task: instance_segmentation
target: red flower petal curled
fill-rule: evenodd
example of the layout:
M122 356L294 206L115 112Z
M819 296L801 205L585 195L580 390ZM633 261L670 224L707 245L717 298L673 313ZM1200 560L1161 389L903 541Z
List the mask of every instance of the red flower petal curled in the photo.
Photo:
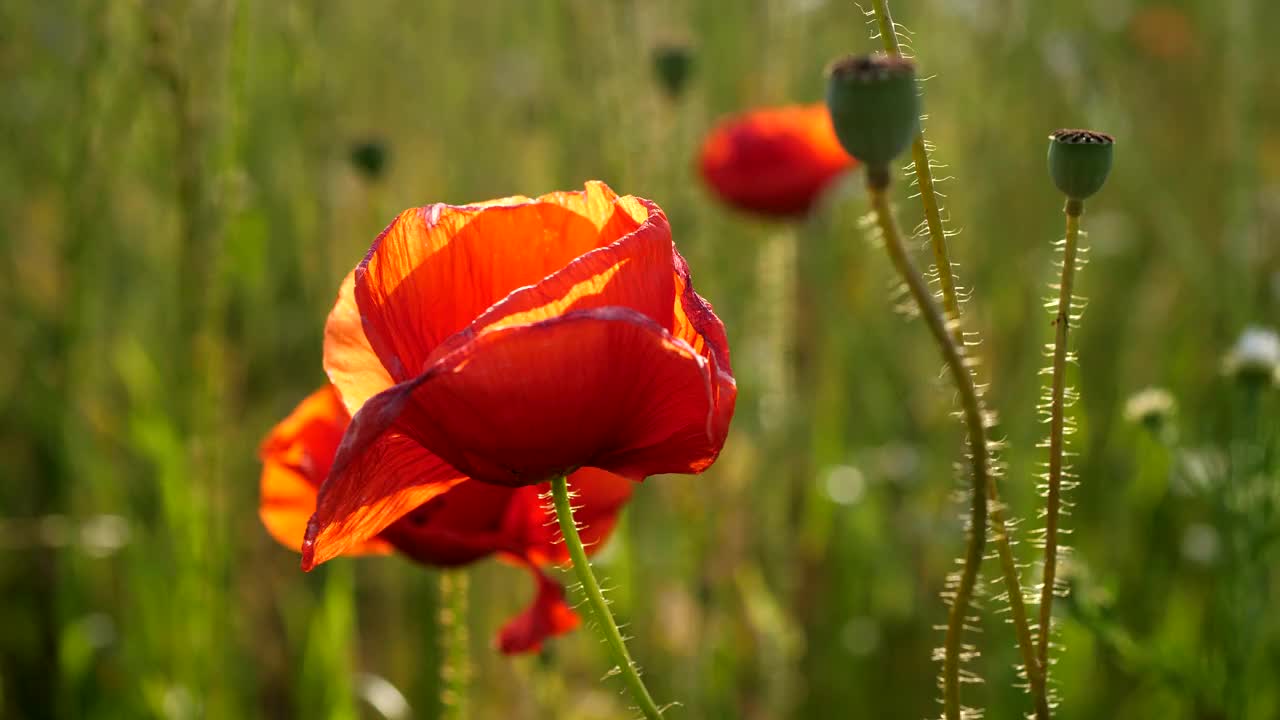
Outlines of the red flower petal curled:
M513 531L507 518L515 510L531 503L510 489L470 480L466 480L415 509L382 531L381 536L392 542L399 551L424 564L447 567L463 565L496 552L505 552L521 555L526 553L526 543L518 531Z
M618 204L628 210L627 216L648 216L644 222L610 245L588 252L535 284L517 289L471 322L468 327L437 346L433 360L454 351L483 331L543 321L571 312L606 307L621 307L633 309L665 328L673 327L675 311L671 300L676 294L676 278L672 272L674 249L666 216L651 202L624 197Z
M353 421L349 429L358 431L354 435L349 431L338 450L329 477L340 476L346 481L337 485L327 481L319 488L315 513L307 524L302 546L302 566L305 571L329 559L344 554L418 507L467 479L457 470L410 438L396 432L384 432L372 437L359 433L361 426L357 421L375 401L369 401ZM362 451L355 455L343 454L349 443L358 445Z
M511 654L540 651L544 639L571 631L580 625L581 620L565 601L565 592L562 586L549 578L542 570L531 564L527 565L536 582L536 594L530 606L503 626L497 638L498 649L505 654Z
M326 321L323 351L323 364L330 381L339 393L348 412L353 413L369 398L395 384L365 336L360 312L355 299L355 272L351 271L343 281L336 302Z
M673 336L687 343L709 363L714 414L712 420L712 434L724 441L735 409L737 387L732 372L729 349L724 325L714 313L710 304L694 291L687 262L674 250L674 259L677 297L674 315Z
M408 435L473 479L514 487L537 484L586 464L635 479L666 472L698 472L712 463L723 443L715 406L710 364L690 346L633 309L608 307L572 313L540 322L488 331L436 362L425 374L373 397L354 418L324 488L343 494L368 482L366 477L351 475L345 468L371 466L378 461L363 459L381 434L392 430ZM308 538L320 534L327 522L322 519L308 529Z
M306 526L315 509L317 488L328 472L349 418L335 391L326 386L308 397L284 420L271 430L259 449L263 467L260 485L260 517L264 525L277 541L295 550L300 550ZM390 552L390 545L381 539L371 537L363 541L349 544L347 554Z
M355 293L367 339L393 379L403 383L424 371L434 347L465 327L496 302L520 287L535 284L589 251L605 246L637 228L644 217L634 218L605 185L594 182L581 193L560 193L537 200L510 204L467 206L435 205L402 213L380 236L355 272Z

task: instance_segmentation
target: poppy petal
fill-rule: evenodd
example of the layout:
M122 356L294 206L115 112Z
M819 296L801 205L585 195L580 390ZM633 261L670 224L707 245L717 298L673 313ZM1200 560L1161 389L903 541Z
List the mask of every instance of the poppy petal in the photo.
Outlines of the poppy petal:
M339 448L329 475L320 488L315 512L307 526L302 548L304 570L343 554L376 535L397 520L464 480L456 470L409 438L386 428L384 418L387 399L397 391L393 388L369 400L354 417Z
M266 459L261 479L259 517L268 532L277 542L295 551L300 551L307 523L315 509L317 489L295 466ZM382 547L385 552L386 546L383 542Z
M722 438L727 435L729 425L734 413L737 388L732 372L727 335L722 321L715 315L711 305L694 291L688 264L674 248L675 280L677 298L674 316L673 336L687 343L709 362L711 369L713 400L715 410L713 418L713 434Z
M571 313L544 321L485 332L435 363L428 372L403 386L412 397L397 400L395 427L476 480L512 486L533 485L586 464L634 479L665 472L700 472L713 462L723 444L725 428L718 424L709 362L651 319L629 308L609 307Z
M307 521L315 510L318 487L328 472L332 459L348 421L348 416L333 389L327 386L309 395L283 420L270 431L260 449L263 470L260 481L260 519L273 538L290 549L300 550ZM350 549L349 554L388 553L391 548L382 540L372 539Z
M627 197L619 200L619 204L629 208L628 217L647 213L647 218L642 225L610 245L587 253L536 284L518 289L483 313L464 330L450 337L434 351L433 360L457 349L484 331L547 320L570 312L612 306L630 308L650 318L666 329L675 322L672 300L676 293L676 281L671 272L674 249L668 219L657 206L647 201Z
M355 272L355 294L367 339L391 377L400 382L424 372L432 350L513 290L536 283L587 252L608 245L638 227L648 214L632 216L629 206L617 203L617 196L603 183L589 183L581 193L559 193L525 203L476 206L449 206L439 204L402 213L376 241Z
M467 479L412 511L388 527L381 535L393 544L397 550L424 564L450 567L466 564L496 552L524 554L524 541L507 529L506 518L512 507L524 504L518 496L525 490L498 486Z
M539 651L547 638L566 633L576 628L582 621L565 601L565 592L562 586L549 578L546 574L533 564L526 564L536 581L537 588L533 604L503 626L498 635L497 643L499 650L505 655Z
M347 275L342 284L335 304L327 319L324 332L323 365L330 381L337 389L348 412L355 413L369 398L395 384L365 336L359 310L354 295L355 275L354 271Z

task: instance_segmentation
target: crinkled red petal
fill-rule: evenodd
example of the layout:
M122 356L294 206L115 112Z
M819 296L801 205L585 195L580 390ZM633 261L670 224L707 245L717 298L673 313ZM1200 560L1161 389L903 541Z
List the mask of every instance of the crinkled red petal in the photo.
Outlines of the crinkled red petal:
M423 372L435 347L470 324L489 307L521 287L533 285L588 252L608 245L637 228L645 216L634 217L606 185L591 182L581 193L558 193L538 199L474 206L437 205L405 211L381 234L355 272L355 294L367 340L392 378L403 382Z
M714 402L717 382L710 363L687 344L634 310L609 307L571 313L544 321L486 332L438 361L420 377L386 392L385 409L398 412L394 425L473 479L510 486L535 485L585 464L639 480L654 473L701 471L713 461L723 444L727 425L722 426Z
M343 554L378 534L395 521L465 480L465 476L410 438L387 428L382 422L387 419L385 399L392 389L370 399L352 421L340 446L330 473L320 489L315 512L308 523L302 547L304 570Z
M581 623L580 619L565 601L565 592L563 587L548 577L534 564L526 564L536 581L536 594L530 606L503 626L497 637L498 649L505 654L515 654L539 651L545 639L572 631Z

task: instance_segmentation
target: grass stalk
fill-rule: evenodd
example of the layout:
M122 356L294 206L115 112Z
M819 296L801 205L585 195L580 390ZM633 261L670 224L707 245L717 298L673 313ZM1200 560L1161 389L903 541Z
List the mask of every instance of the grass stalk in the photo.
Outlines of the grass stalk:
M468 717L468 703L471 669L467 620L469 583L467 575L461 570L442 572L439 579L439 597L438 628L441 640L440 657L440 696L441 720L463 720Z

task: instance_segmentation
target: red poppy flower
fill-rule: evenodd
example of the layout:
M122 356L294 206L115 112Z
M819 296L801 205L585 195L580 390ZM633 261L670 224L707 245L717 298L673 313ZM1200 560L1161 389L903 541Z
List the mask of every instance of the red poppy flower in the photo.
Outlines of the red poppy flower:
M824 104L756 110L722 120L704 140L699 160L701 174L708 185L726 203L743 210L772 216L793 217L807 214L827 187L839 176L857 165L857 161L844 151L833 130L829 114Z
M565 603L563 587L545 575L540 566L568 562L567 553L550 524L540 494L548 488L531 487L511 488L465 479L397 520L374 537L351 547L346 554L385 553L394 549L424 564L447 567L463 565L493 554L528 568L534 575L537 587L533 604L500 630L497 645L505 653L536 651L544 639L574 629L580 620ZM269 532L282 544L300 551L304 529L315 508L319 486L327 474L350 418L333 387L324 387L304 400L289 416L272 430L260 449L263 462L260 515ZM631 481L602 471L582 468L569 478L577 493L578 517L589 553L606 540L631 492Z
M407 514L467 478L504 487L527 487L582 468L593 468L638 481L651 474L701 472L715 460L725 440L736 396L723 325L691 285L687 264L674 248L666 215L651 201L616 195L603 183L589 183L584 191L554 193L535 200L519 197L466 206L437 205L405 211L382 233L342 287L326 328L325 368L347 408L355 413L324 483L303 543L304 569L358 547Z

